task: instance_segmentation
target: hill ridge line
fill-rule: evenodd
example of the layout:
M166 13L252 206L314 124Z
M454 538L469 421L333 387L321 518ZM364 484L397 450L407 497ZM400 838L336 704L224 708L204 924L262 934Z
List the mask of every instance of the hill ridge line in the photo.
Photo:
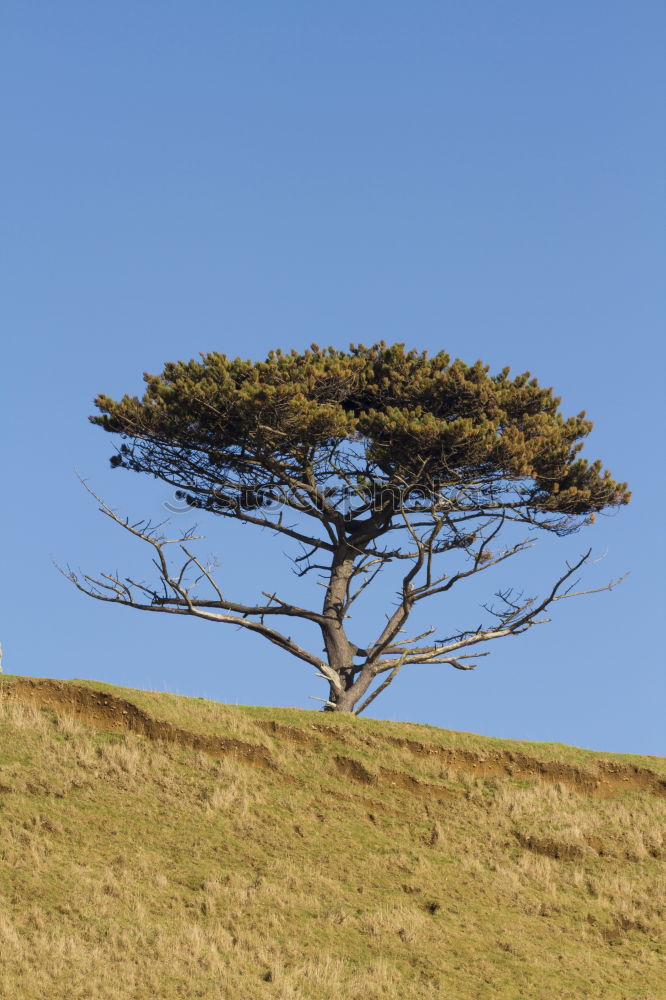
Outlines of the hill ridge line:
M233 738L194 732L154 716L131 701L105 691L51 679L17 678L3 688L4 695L22 702L63 712L86 724L113 731L130 732L155 740L162 740L217 757L232 756L240 762L272 770L279 770L266 746ZM552 784L561 783L582 794L603 798L629 790L641 790L666 799L666 780L648 768L613 761L597 760L594 770L563 761L545 761L520 751L488 749L482 752L459 748L450 748L401 737L364 734L364 742L377 746L382 742L389 743L420 757L434 757L454 771L477 778L499 776L520 778ZM310 724L317 736L294 726L267 720L251 720L257 729L301 746L313 748L317 746L317 737L336 739L340 735L324 724ZM364 784L375 784L383 780L395 783L399 774L382 767L376 774L351 757L348 765L338 756L334 763L354 780ZM420 796L436 787L405 774L399 784L407 791Z

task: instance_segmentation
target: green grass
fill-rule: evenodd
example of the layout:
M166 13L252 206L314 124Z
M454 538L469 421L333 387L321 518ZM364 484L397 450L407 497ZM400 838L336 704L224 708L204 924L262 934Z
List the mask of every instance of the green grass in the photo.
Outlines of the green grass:
M271 768L252 767L231 755L217 759L176 745L86 725L60 710L25 704L10 693L18 679L4 677L0 686L0 998L27 1000L190 1000L194 998L340 1000L518 1000L602 998L610 1000L662 1000L666 993L664 918L666 914L666 799L645 790L615 788L607 798L590 797L566 784L503 775L475 777L458 758L416 752L400 740L480 756L508 751L594 770L599 760L666 771L663 759L594 753L550 744L512 743L418 726L348 719L298 710L231 707L172 695L126 690L92 682L76 682L129 701L184 730L260 744L270 756Z
M525 740L506 740L409 723L367 719L356 719L293 708L268 708L256 706L224 705L201 698L190 698L158 691L145 691L76 678L62 683L83 686L124 698L158 718L163 719L183 728L206 734L216 734L229 725L238 726L256 737L256 731L243 725L248 720L276 721L288 725L308 728L314 725L338 728L343 741L351 726L355 734L360 731L369 736L377 735L382 741L386 736L423 742L453 749L488 750L508 750L529 755L545 761L563 761L576 766L593 766L597 761L604 760L644 767L666 776L666 758L580 749L560 743L536 743ZM4 676L3 683L10 684L19 678Z
M150 713L185 728L204 733L219 733L219 728L233 718L239 720L248 719L271 720L294 726L326 725L332 727L352 727L356 733L359 729L371 736L377 734L381 739L387 736L425 742L458 749L487 750L509 750L534 756L542 760L556 760L584 766L592 764L599 760L608 760L648 768L666 776L666 758L644 755L624 754L586 750L557 743L541 743L505 740L473 734L444 730L430 726L361 718L355 719L320 712L286 708L272 708L249 706L229 706L202 699L114 686L95 681L74 679L66 683L86 686L128 699Z

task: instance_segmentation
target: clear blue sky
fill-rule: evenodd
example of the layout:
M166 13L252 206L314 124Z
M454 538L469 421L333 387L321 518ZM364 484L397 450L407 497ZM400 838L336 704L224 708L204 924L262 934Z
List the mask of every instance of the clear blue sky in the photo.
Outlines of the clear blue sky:
M115 2L5 2L2 6L0 69L4 98L2 176L3 479L2 640L5 672L36 676L84 677L241 703L316 706L307 696L325 694L310 668L230 628L113 608L83 597L54 571L50 557L91 570L140 568L147 558L100 516L74 476L77 468L106 499L133 518L159 515L170 496L160 484L108 467L113 440L87 423L94 395L141 391L141 372L209 350L261 359L270 348L387 340L532 373L562 396L565 412L588 411L596 426L585 451L634 488L633 505L581 533L507 565L500 583L546 587L563 564L591 545L607 558L584 579L591 586L630 569L630 578L614 592L566 602L555 609L553 623L499 644L471 675L442 667L413 667L373 707L374 715L505 737L565 742L600 749L664 755L664 495L664 127L666 9L660 0L365 2ZM286 564L267 536L208 519L203 551L218 552L225 590L248 598L286 578ZM479 595L470 589L467 605L431 605L427 619L477 625Z

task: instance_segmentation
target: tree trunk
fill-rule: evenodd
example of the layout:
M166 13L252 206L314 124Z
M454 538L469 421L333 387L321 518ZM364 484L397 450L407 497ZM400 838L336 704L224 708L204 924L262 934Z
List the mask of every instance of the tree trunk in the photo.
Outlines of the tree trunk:
M357 698L352 698L351 693L354 686L353 661L357 648L347 637L344 626L344 613L354 566L355 550L346 545L340 547L334 555L330 577L324 601L323 612L327 622L321 626L328 663L338 676L340 683L339 690L331 683L329 700L335 708L327 704L327 710L332 711L351 712Z
M348 691L338 692L331 684L329 695L329 700L324 709L326 712L352 713L355 701Z
M346 674L341 679L345 685L341 692L336 691L333 685L330 685L329 694L329 704L325 707L326 711L336 712L353 713L355 707L367 690L373 679L371 673L363 671L355 679L351 673Z

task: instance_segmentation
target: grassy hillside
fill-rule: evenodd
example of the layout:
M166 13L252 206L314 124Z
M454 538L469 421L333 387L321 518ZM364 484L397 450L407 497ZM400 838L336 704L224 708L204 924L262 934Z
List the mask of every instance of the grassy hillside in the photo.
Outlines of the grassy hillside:
M348 719L297 710L240 708L80 681L70 683L0 678L0 997L27 1000L190 1000L194 998L340 1000L452 1000L582 998L661 1000L666 996L666 760L587 752L557 745L512 743L417 726Z

